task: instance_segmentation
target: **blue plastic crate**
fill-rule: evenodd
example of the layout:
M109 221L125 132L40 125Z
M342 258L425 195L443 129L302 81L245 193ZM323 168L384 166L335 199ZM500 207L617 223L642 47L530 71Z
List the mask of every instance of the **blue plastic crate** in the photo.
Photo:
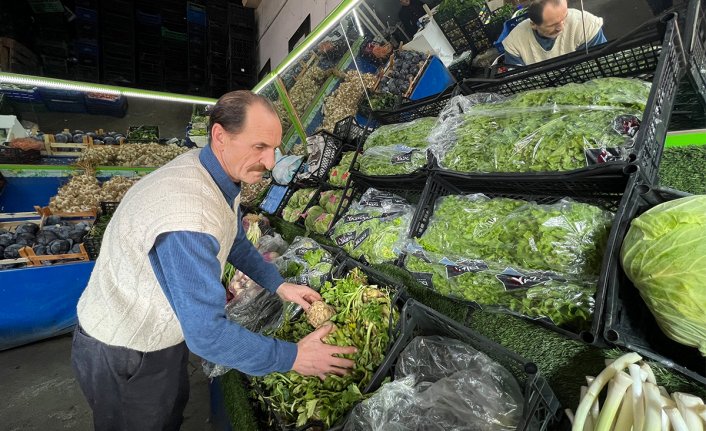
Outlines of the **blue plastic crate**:
M36 88L28 89L24 90L18 89L8 89L0 88L0 93L2 93L6 100L14 102L20 102L27 103L42 102L42 98Z
M45 102L49 101L70 102L80 102L81 105L85 104L84 99L84 93L80 91L72 90L58 89L39 87L37 90Z
M266 196L260 205L261 209L269 214L274 214L277 210L285 195L288 188L287 186L275 185L273 184L268 191Z
M83 101L53 100L45 100L44 103L48 110L54 112L82 113L86 113L86 107Z
M76 20L80 21L92 23L98 23L98 14L96 10L82 7L76 7L75 10Z
M207 15L205 10L202 6L194 4L190 2L187 5L187 21L192 24L197 24L205 27L207 24Z
M418 100L438 94L455 84L455 80L450 72L436 56L433 56L422 75L416 84L410 98L412 100Z

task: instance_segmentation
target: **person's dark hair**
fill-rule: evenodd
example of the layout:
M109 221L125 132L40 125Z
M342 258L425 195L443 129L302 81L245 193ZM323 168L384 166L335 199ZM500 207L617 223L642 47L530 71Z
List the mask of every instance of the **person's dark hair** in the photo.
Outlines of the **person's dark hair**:
M236 134L240 133L244 126L248 107L258 102L269 108L271 112L278 115L271 101L265 97L248 90L239 90L227 93L220 97L215 105L211 110L208 131L210 135L215 124L220 124L224 129L230 133Z
M536 25L541 25L543 22L543 12L547 4L551 3L555 5L560 5L563 0L532 0L527 7L527 14L529 19Z

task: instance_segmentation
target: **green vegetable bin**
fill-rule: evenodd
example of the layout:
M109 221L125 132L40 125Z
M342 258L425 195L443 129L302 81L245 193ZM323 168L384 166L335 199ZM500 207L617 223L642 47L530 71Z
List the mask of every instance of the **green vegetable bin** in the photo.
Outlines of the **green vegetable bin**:
M432 174L420 199L410 230L410 237L421 237L426 229L433 214L437 199L443 196L482 193L490 198L503 197L537 202L539 204L552 204L565 197L597 206L605 210L620 214L620 209L627 204L626 200L629 195L624 193L635 185L640 178L639 172L634 170L629 173L625 173L607 178L584 178L558 183L549 178L539 177L518 182L488 181L484 182L466 181L462 178L446 178L436 173ZM602 346L605 342L602 336L603 326L603 310L605 303L605 284L598 283L596 291L594 313L590 328L585 330L575 330L559 327L545 319L533 320L535 323L560 333L567 337L583 341L587 343ZM616 234L616 223L611 229L604 258L601 264L599 279L603 278L608 269L606 257L616 251L609 248L615 246L611 240ZM466 305L472 309L476 309L478 305L467 300Z
M619 211L614 226L615 235L611 235L609 249L614 252L604 258L604 271L599 282L606 289L606 305L603 319L605 323L603 334L608 343L625 348L638 353L644 357L660 363L664 366L675 370L697 382L706 385L706 360L696 348L683 345L667 337L659 327L654 317L645 304L639 293L627 276L622 268L620 260L620 250L631 223L636 217L655 206L688 195L682 192L654 187L643 183L638 183L630 190Z

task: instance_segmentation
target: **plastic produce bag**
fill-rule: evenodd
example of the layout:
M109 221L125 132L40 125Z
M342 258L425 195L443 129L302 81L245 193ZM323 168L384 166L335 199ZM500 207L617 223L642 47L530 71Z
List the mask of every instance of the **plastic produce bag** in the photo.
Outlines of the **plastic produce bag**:
M350 175L349 170L356 152L354 151L343 153L341 160L337 166L333 167L329 173L329 177L328 181L331 185L336 186L345 186L347 182Z
M521 388L510 372L483 353L460 341L438 336L416 337L401 353L397 362L395 381L384 385L372 397L356 406L352 412L344 429L348 431L359 430L462 430L477 431L515 430L521 418L524 400Z
M301 165L303 158L302 156L288 155L290 156L285 156L279 159L272 172L272 177L276 183L284 185L289 184Z
M354 258L366 261L373 264L393 261L401 254L401 247L408 232L414 211L414 207L410 205L402 198L388 192L383 192L370 188L364 193L359 202L351 206L346 214L336 224L331 235L332 240Z
M407 123L387 125L381 126L369 135L364 144L364 151L374 147L396 145L403 145L414 148L427 148L429 145L427 138L436 123L436 118L432 117L423 117Z
M307 137L306 141L308 158L301 172L296 176L300 180L304 180L309 179L312 175L312 173L318 171L322 163L327 143L323 135L315 135L313 136Z
M548 271L529 270L518 267L511 267L493 262L425 251L415 243L410 241L406 247L405 267L420 284L445 296L478 303L485 311L498 311L536 319L543 319L560 326L569 326L578 330L587 328L592 319L597 278L574 278Z
M403 145L390 145L386 146L374 147L367 150L358 158L360 164L359 170L362 174L374 176L379 176L405 174L409 174L422 168L426 165L427 161L426 149L419 149Z
M279 271L286 280L293 283L306 285L316 290L318 290L328 278L333 267L334 260L330 253L324 249L315 241L309 238L301 237L296 237L290 246L284 254L273 262Z
M325 211L325 209L318 205L310 208L306 211L304 224L308 231L310 231L321 234L325 234L329 229L335 215Z
M604 249L614 215L596 206L564 199L552 204L541 205L533 202L503 198L491 199L481 194L463 196L452 195L439 198L435 205L435 211L427 228L419 240L419 244L427 251L446 253L539 271L548 271L579 276L596 277L599 273Z
M282 212L282 218L286 221L292 223L297 221L303 214L309 204L316 193L316 188L304 188L298 190L293 193Z
M521 93L504 101L477 104L458 102L446 106L454 115L442 112L442 120L431 133L432 150L442 168L463 172L520 172L565 171L616 160L626 160L633 144L632 140L638 129L650 88L642 80L611 78Z

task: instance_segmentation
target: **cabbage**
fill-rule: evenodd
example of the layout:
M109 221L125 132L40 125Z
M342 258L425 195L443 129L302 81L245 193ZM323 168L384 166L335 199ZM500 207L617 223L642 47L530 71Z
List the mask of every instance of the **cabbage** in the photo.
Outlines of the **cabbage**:
M633 221L623 244L621 258L624 270L636 287L664 333L670 338L682 344L698 348L702 355L706 356L706 194L674 200L654 207Z

